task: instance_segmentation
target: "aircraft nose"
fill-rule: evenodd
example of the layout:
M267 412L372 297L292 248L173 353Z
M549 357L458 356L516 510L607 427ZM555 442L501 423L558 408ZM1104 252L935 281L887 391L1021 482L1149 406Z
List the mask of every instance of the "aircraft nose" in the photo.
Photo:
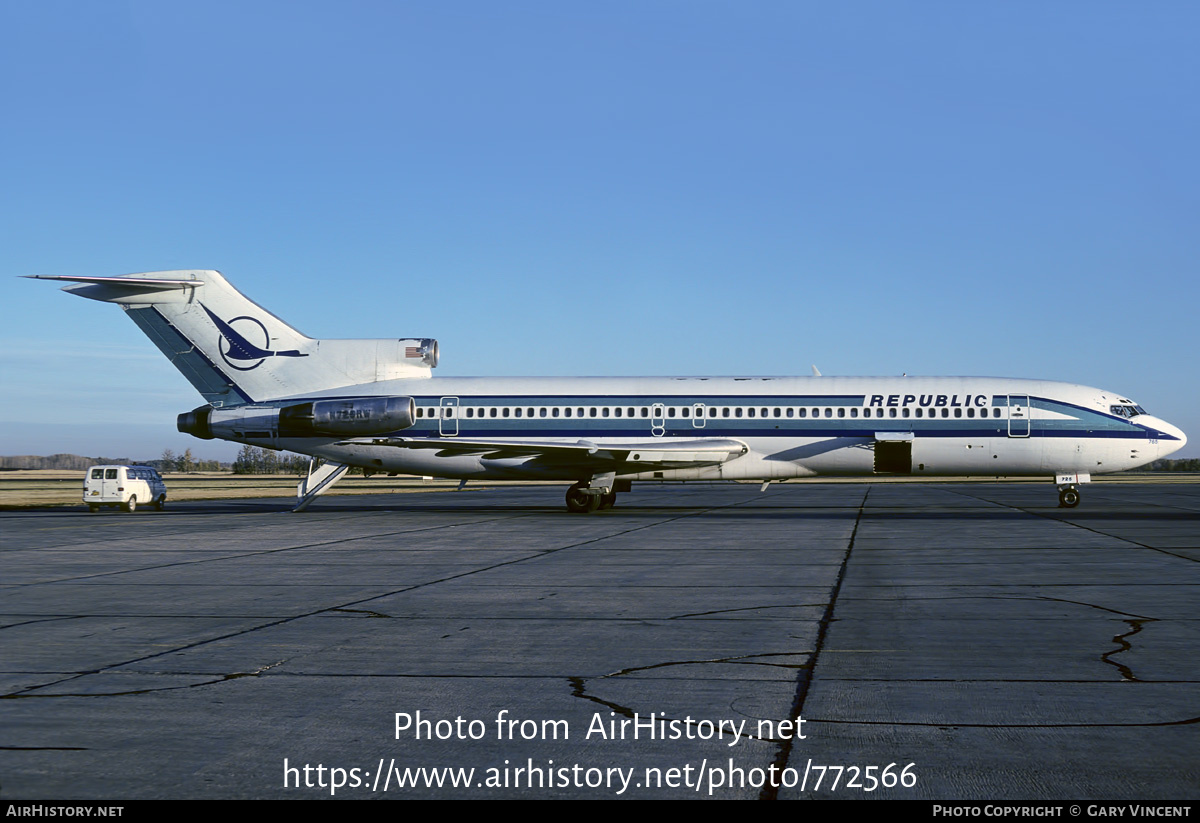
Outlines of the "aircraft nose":
M1159 438L1158 447L1158 457L1163 458L1183 448L1187 442L1187 436L1181 429L1160 419L1154 418L1150 423L1151 427L1168 436Z

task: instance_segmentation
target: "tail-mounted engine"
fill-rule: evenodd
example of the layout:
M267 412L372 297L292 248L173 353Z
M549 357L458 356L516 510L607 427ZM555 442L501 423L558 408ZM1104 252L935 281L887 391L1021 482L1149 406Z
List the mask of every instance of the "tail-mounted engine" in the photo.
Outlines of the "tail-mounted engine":
M279 410L278 420L279 436L284 437L303 437L323 435L371 435L392 432L411 427L416 419L415 402L412 397L378 397L314 401L285 407Z
M416 419L415 400L411 397L396 396L318 400L281 407L245 406L218 409L207 405L177 416L177 427L179 431L204 439L260 439L276 437L365 436L390 433L411 427Z

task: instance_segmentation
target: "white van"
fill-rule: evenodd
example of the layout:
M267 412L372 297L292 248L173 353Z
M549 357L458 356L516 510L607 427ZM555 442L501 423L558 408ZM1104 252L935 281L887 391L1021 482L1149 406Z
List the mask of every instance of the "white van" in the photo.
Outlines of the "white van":
M159 511L166 505L166 486L161 476L154 468L146 466L109 466L92 466L87 472L84 483L83 501L93 513L103 506L119 506L129 512L134 512L139 504L153 504Z

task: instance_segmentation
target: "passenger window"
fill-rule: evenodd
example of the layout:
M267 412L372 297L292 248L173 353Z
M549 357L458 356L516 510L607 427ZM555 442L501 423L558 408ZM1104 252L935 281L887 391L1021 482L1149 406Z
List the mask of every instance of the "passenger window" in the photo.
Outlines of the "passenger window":
M789 407L788 407L786 411L786 415L788 418L792 418L794 416L794 412L793 408Z
M747 410L747 416L751 418L755 417L756 410L752 407Z
M832 417L832 409L830 408L825 408L824 413L825 411L824 415L827 419L828 418Z
M856 408L851 408L850 413L851 418L857 418L858 416L858 411L860 411Z
M713 407L709 407L708 412L708 417L713 418L717 417L717 409Z
M889 411L889 416L890 418L894 418L898 415L896 415L896 410L895 408L891 408L887 411Z
M722 417L727 418L730 416L730 410L728 407L724 407L721 411Z
M802 407L798 409L798 416L801 418L805 418L807 415L807 409Z

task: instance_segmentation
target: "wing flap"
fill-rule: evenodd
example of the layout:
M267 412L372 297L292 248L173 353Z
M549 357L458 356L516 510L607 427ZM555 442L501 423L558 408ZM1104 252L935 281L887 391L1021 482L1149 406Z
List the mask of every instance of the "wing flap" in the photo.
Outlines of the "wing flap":
M590 467L611 466L623 471L634 471L640 468L682 468L715 465L729 461L746 453L748 449L745 443L734 439L661 440L626 443L595 443L588 441L554 441L476 440L455 438L358 438L339 442L338 445L369 445L411 449L436 449L439 456L477 456L485 460L509 459L523 457Z

